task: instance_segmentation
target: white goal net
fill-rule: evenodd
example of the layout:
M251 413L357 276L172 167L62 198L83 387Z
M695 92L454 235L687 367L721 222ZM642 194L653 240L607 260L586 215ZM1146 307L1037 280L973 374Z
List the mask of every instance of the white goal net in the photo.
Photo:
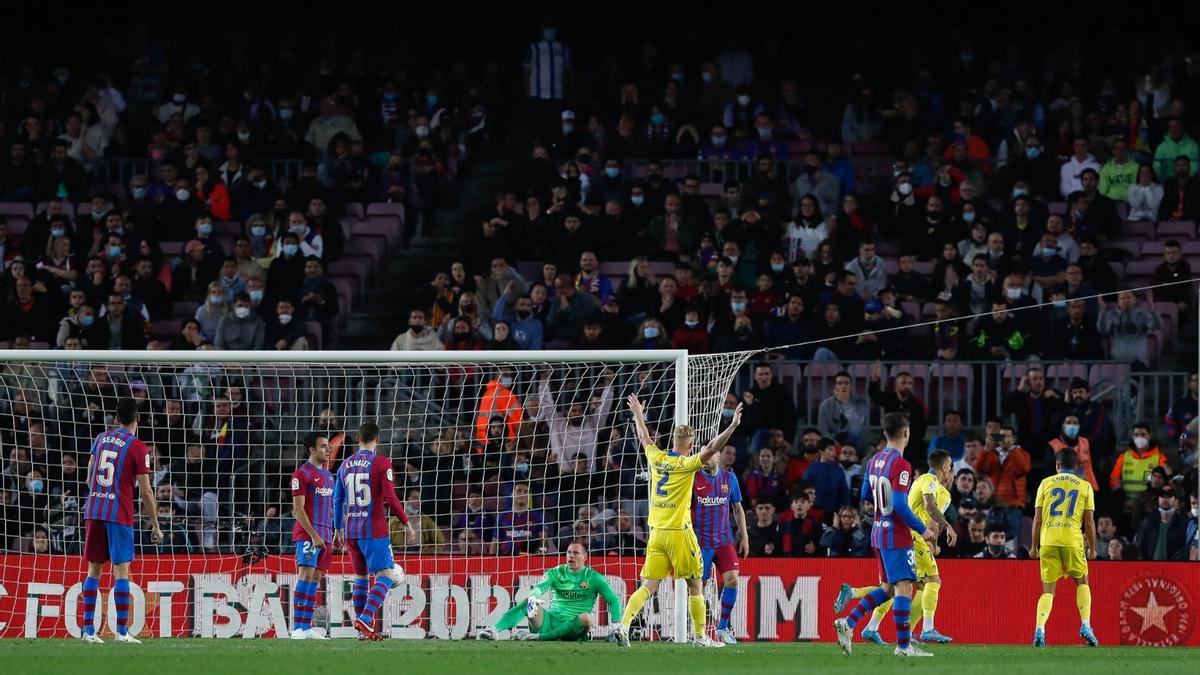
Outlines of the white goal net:
M80 635L87 458L94 436L115 426L113 414L120 396L141 399L139 437L151 448L152 480L164 540L154 545L146 516L136 511L130 632L163 637L284 636L293 624L291 593L297 582L289 483L292 472L307 460L303 439L312 432L328 436L334 452L331 471L355 451L355 429L366 420L382 428L379 452L394 464L396 490L418 534L412 539L395 518L390 524L393 551L408 575L383 606L381 632L391 637L465 639L525 597L571 541L587 542L591 566L607 577L622 602L635 588L646 537L646 469L624 398L636 393L646 406L650 429L666 444L673 424L688 422L697 428L699 444L716 435L726 394L749 353L688 357L681 351L539 352L345 353L312 353L302 361L267 361L276 355L257 353L5 352L0 355L0 434L4 463L0 503L0 637L63 637ZM338 554L319 590L313 625L335 637L353 637L352 576L347 557ZM668 583L641 616L642 637L653 639L673 635L675 598ZM103 636L116 624L111 573L105 569L96 621ZM596 636L607 634L607 610L600 608Z

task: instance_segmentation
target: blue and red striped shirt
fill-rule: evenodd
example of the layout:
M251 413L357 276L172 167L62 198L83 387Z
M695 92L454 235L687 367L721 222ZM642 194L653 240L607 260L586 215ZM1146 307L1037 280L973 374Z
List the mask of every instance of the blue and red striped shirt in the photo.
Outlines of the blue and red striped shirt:
M402 504L395 493L391 460L380 456L373 451L360 448L356 453L345 459L339 469L334 488L334 529L344 529L346 539L367 539L388 537L390 532L384 505L405 524L409 521Z
M304 509L317 534L328 544L332 540L334 480L331 473L323 467L318 467L310 462L306 462L293 473L291 483L291 496L305 496ZM297 520L293 529L293 542L307 541L311 538Z
M89 491L84 510L85 519L112 522L132 527L134 510L134 487L138 476L151 473L149 450L131 431L121 427L102 432L94 439L90 451L88 486Z
M692 507L693 527L702 549L716 549L727 544L733 543L730 515L731 504L741 504L742 498L739 485L733 474L724 469L718 469L717 475L711 475L703 470L697 472L693 487L693 503Z
M872 547L876 549L902 549L912 547L913 543L910 526L900 513L908 512L907 493L913 479L911 466L898 450L888 447L870 458L862 489L862 498L874 502L875 510L871 538Z

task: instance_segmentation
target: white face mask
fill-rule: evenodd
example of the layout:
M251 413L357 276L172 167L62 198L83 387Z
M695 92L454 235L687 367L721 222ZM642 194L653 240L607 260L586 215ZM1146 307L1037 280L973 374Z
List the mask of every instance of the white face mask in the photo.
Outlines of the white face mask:
M737 100L738 104L742 106L747 106L750 101L750 95L738 95Z
M249 317L250 313L250 308L246 307L236 307L234 310L235 316L240 319L244 319Z
M1012 300L1017 300L1021 298L1023 294L1023 289L1019 288L1006 288L1005 293L1008 298Z
M279 322L281 325L285 325L289 323L292 319L292 315L284 313L286 314L279 314L278 317Z
M913 188L912 183L907 182L905 183L901 183L897 185L897 190L899 194L907 196L912 192Z
M1134 437L1133 440L1135 446L1139 449L1145 449L1149 444L1149 439L1142 437Z

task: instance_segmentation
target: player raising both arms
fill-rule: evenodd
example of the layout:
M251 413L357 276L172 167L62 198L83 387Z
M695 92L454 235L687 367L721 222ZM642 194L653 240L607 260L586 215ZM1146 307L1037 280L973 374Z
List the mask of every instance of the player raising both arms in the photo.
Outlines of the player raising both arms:
M1033 643L1036 647L1045 647L1045 625L1052 611L1057 581L1066 576L1075 580L1077 586L1076 603L1081 618L1080 637L1091 647L1099 645L1090 623L1092 598L1088 578L1088 561L1096 556L1096 529L1094 519L1094 493L1088 481L1076 475L1078 460L1075 451L1063 448L1056 455L1056 474L1041 481L1036 494L1030 556L1039 559L1043 592L1037 603L1036 624Z
M910 438L910 425L907 417L900 413L888 413L881 422L888 446L870 459L862 490L862 500L873 502L875 509L871 540L880 564L883 584L866 595L846 619L838 619L833 623L840 646L848 657L851 653L854 626L869 612L890 598L894 598L893 615L897 633L897 646L894 653L899 656L932 656L911 643L910 622L912 584L917 577L912 532L932 542L936 540L936 530L923 524L911 510L907 501L912 469L902 453Z
M630 395L627 400L650 467L650 499L648 523L652 530L647 544L646 559L641 571L642 584L630 597L620 624L614 627L615 637L621 646L629 646L628 629L632 621L665 577L673 573L676 578L686 580L689 591L689 608L694 630L695 645L705 647L724 647L724 643L711 640L704 633L706 620L702 581L702 565L698 541L692 528L691 507L693 484L696 472L723 448L740 423L742 411L740 403L735 411L731 424L716 438L709 442L698 455L691 454L695 438L695 429L686 425L677 426L673 433L673 451L665 452L656 446L645 422L643 406L635 395Z
M356 616L354 625L363 638L370 640L384 639L374 628L375 619L390 589L402 581L401 572L395 568L389 536L389 529L384 506L406 526L406 536L412 540L416 534L394 489L393 472L390 460L375 453L381 431L374 422L364 422L358 429L358 451L344 460L339 469L334 489L334 510L335 546L339 546L344 539L355 577L353 599ZM376 577L368 592L369 574Z
M930 470L914 481L908 497L908 505L918 519L936 531L946 531L949 545L955 546L957 536L943 514L951 501L949 487L953 474L953 464L950 454L943 450L934 450L929 456ZM913 540L917 577L910 613L913 627L924 620L920 641L931 643L947 643L953 641L936 630L935 617L941 584L941 580L935 556L937 552L936 544L930 544L918 534L914 534ZM876 608L868 625L862 632L863 638L881 645L885 644L877 629L894 602L890 600ZM874 588L854 589L843 583L834 612L841 612L849 597L862 598Z
M730 616L737 599L739 568L739 553L745 557L749 552L748 530L738 481L731 471L719 467L720 453L712 456L697 475L693 493L693 524L700 545L703 570L703 583L707 583L714 563L722 578L723 584L719 600L720 611L716 634L726 644L737 644L730 626ZM730 512L738 525L738 538L736 550L730 524Z
M323 635L312 631L311 626L322 576L329 568L332 559L334 479L326 467L330 451L328 437L318 434L308 434L305 443L309 459L294 472L291 479L291 490L295 522L292 537L295 546L299 580L294 589L294 625L290 638L295 639L328 639Z
M583 542L575 541L568 545L566 552L566 563L546 570L542 581L531 589L528 602L516 605L503 615L493 627L484 627L477 633L477 639L498 640L498 631L514 628L523 618L528 618L530 631L517 630L512 633L513 640L567 641L584 641L590 638L590 629L594 622L591 612L598 596L604 598L610 617L609 624L615 626L621 613L620 601L604 577L586 564L588 553ZM541 597L548 590L554 594L547 608Z
M113 593L117 616L115 643L141 644L139 640L127 633L132 602L129 578L130 564L134 557L133 524L134 502L133 487L137 484L143 507L152 525L151 540L157 544L163 537L157 518L157 507L149 477L152 470L148 449L136 436L139 420L136 401L130 397L118 400L116 412L117 427L99 434L91 445L88 469L88 495L85 506L86 529L84 555L88 563L88 573L82 585L81 599L84 609L82 640L87 643L102 644L102 640L95 634L95 617L100 577L106 562L111 562L114 580Z

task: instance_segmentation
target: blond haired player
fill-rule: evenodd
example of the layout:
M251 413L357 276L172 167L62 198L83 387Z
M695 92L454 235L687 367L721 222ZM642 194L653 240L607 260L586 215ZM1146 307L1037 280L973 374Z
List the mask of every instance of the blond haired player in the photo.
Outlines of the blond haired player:
M949 488L953 475L953 462L949 453L943 450L936 450L929 454L929 471L914 480L908 496L908 503L915 516L929 527L936 527L939 532L946 532L949 545L955 546L957 534L943 515L951 502ZM917 578L911 608L911 615L915 618L913 625L923 621L920 641L930 643L948 643L953 640L937 631L935 625L935 617L941 585L941 580L935 556L939 552L935 544L930 544L918 535L912 538ZM875 609L869 623L862 633L864 639L881 645L885 644L877 629L893 603L889 600ZM855 589L843 583L835 609L839 613L851 597L860 598L872 591L873 587Z
M689 592L689 610L694 629L695 645L703 647L725 647L723 643L712 640L704 634L706 614L702 582L703 574L700 547L692 527L691 507L695 474L723 448L741 422L742 406L737 405L731 424L716 438L710 441L699 454L692 454L696 431L690 426L680 425L673 431L673 449L669 453L656 447L644 419L644 409L636 395L629 395L628 402L650 468L651 488L648 523L652 531L647 544L646 559L641 571L642 584L629 598L620 623L612 630L620 646L629 646L628 629L633 619L667 576L673 574L677 578L686 580Z
M1075 580L1077 587L1076 601L1081 620L1080 635L1088 646L1098 646L1098 641L1090 624L1091 600L1087 560L1094 559L1096 554L1096 531L1094 519L1094 493L1089 482L1075 474L1078 462L1076 453L1068 448L1056 453L1056 474L1045 479L1039 485L1036 496L1030 556L1039 559L1043 592L1037 603L1036 623L1033 646L1045 647L1045 626L1052 609L1057 581L1067 576Z

